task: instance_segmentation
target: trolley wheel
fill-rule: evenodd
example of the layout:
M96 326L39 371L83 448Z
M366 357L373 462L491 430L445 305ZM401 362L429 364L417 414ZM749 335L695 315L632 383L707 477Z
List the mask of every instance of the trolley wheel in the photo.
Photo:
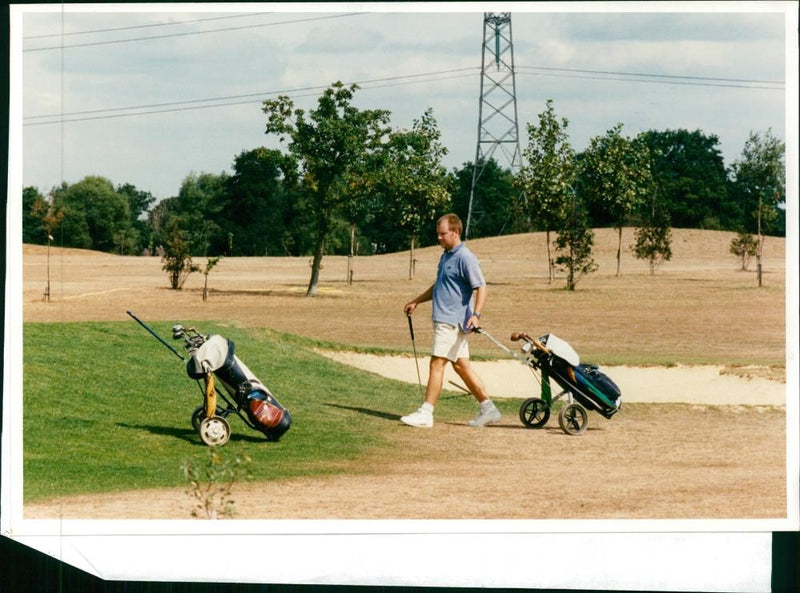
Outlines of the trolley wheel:
M227 443L230 437L230 427L228 422L224 418L217 416L209 418L203 418L200 423L198 432L201 439L207 446L221 446Z
M578 435L584 432L588 425L588 415L585 409L580 405L576 403L571 403L562 408L559 414L559 425L564 432L571 435Z
M540 398L529 398L522 403L519 410L519 416L522 423L529 428L541 428L546 424L550 416L550 408L546 402Z
M191 421L192 426L195 431L199 431L200 424L205 416L205 405L201 405L196 407L192 414ZM229 414L229 410L226 409L219 406L217 406L215 411L215 415L226 419Z

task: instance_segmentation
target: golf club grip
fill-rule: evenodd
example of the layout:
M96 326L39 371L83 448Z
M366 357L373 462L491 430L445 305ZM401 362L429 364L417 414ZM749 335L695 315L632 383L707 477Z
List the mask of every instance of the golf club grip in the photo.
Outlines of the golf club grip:
M415 338L413 326L412 319L410 314L407 314L408 323L412 342Z

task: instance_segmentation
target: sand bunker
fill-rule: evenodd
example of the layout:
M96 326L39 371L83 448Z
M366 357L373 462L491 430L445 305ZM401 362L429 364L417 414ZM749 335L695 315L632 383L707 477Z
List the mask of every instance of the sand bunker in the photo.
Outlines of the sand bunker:
M723 373L724 366L681 366L671 367L647 367L605 366L600 369L612 378L621 390L624 403L685 403L701 405L786 405L786 384L757 377L750 378ZM539 392L539 375L520 362L511 359L496 361L472 361L474 367L486 384L487 390L492 397L536 397ZM339 362L386 377L410 383L417 383L417 373L413 357L383 356L350 352L319 351L324 355ZM445 376L445 388L458 389L449 382L464 385L449 364ZM419 366L422 383L427 381L429 358L420 356Z

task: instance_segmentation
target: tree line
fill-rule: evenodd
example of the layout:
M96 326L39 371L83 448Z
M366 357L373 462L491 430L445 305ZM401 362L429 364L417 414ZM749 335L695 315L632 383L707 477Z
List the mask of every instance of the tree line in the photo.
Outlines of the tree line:
M57 245L136 255L179 251L181 262L192 257L245 256L311 256L313 266L307 294L314 294L324 254L371 254L410 250L409 274L413 276L414 248L435 244L432 221L450 210L467 220L474 162L448 172L441 162L447 151L430 108L408 129L394 129L387 110L356 108L353 100L359 86L335 83L322 92L313 110L298 109L286 96L264 102L265 133L281 140L284 150L254 148L234 156L231 173L189 173L182 182L177 195L158 201L151 193L127 183L117 186L104 177L88 176L73 184L64 183L44 194L36 187L23 188L23 242L38 244L56 241ZM551 275L558 266L568 271L570 285L594 268L591 259L592 228L608 227L637 226L637 250L655 266L668 252L670 227L712 229L783 236L785 232L785 145L769 131L751 132L739 159L726 169L716 136L697 130L649 130L632 138L624 135L621 123L591 141L585 151L576 154L569 142L567 118L557 116L551 99L535 123L528 123L522 168L515 174L492 161L483 164L472 202L480 205L481 216L471 220L470 238L546 230Z

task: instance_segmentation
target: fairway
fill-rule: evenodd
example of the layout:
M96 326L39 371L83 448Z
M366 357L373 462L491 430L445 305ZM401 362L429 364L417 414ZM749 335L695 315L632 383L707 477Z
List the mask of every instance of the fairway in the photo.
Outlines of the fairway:
M411 345L402 305L432 283L440 248L418 249L415 279L408 280L408 253L355 258L353 286L346 284L347 257L325 257L318 298L303 297L310 270L307 258L224 258L209 277L210 298L202 300L203 277L195 273L180 292L170 290L159 260L55 249L50 254L51 302L43 302L47 265L45 247L24 246L23 318L37 354L40 368L25 379L25 402L50 395L35 379L58 362L57 343L44 349L49 327L63 335L76 326L86 333L73 351L92 357L93 370L75 381L78 393L100 380L109 381L121 405L106 399L108 422L82 416L82 406L66 404L69 439L48 443L47 435L25 437L25 462L35 464L72 447L76 467L51 471L51 483L26 484L25 517L130 518L189 518L190 500L176 481L180 459L168 459L176 451L196 455L205 451L187 423L198 396L176 358L125 315L129 309L167 335L172 323L192 324L235 337L237 353L291 412L295 424L279 443L259 442L259 435L234 419L226 456L243 449L260 465L251 481L235 485L237 518L592 518L780 518L786 516L786 423L784 406L631 403L609 421L592 412L588 431L580 437L565 436L553 419L544 430L525 430L517 416L520 399L498 399L503 418L499 425L476 430L465 425L475 411L470 398L456 391L445 393L437 408L437 425L428 432L403 427L398 418L418 405L417 386L380 377L320 356L318 349L411 355ZM715 365L734 375L783 382L785 373L785 282L784 239L766 238L763 287L758 288L754 271L742 272L728 250L733 233L674 229L673 260L651 277L646 265L629 255L634 232L625 228L621 277L615 277L616 232L598 229L594 255L600 268L568 294L562 278L548 284L543 233L470 241L490 285L483 325L505 341L510 331L552 332L567 340L585 360L605 365L660 367ZM120 449L99 468L80 464L81 439L112 438ZM418 348L426 355L430 343L429 308L422 306L414 317ZM505 356L496 347L473 336L473 355L482 360ZM165 451L149 468L140 451ZM130 474L115 492L113 475L130 467ZM93 436L93 425L110 432ZM44 405L37 414L56 414Z

